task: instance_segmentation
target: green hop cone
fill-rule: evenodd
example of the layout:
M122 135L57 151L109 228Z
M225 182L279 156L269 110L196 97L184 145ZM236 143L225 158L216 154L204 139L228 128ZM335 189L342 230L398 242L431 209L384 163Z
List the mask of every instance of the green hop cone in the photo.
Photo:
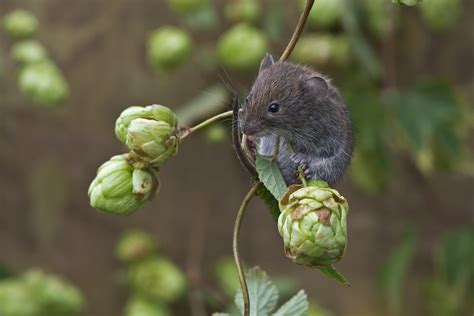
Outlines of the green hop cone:
M328 187L324 181L311 182L308 186L296 185L290 186L287 193L280 202L281 213L278 220L278 226L279 232L283 239L286 255L296 263L314 267L320 267L330 265L340 260L344 256L347 240L347 229L346 218L348 210L348 205L344 197L335 190Z
M0 281L0 315L38 315L41 311L39 301L33 294L29 287L19 280L10 278Z
M44 47L38 41L34 40L26 40L18 42L13 45L11 50L13 59L20 65L24 65L47 61L47 53Z
M226 66L239 70L251 70L257 67L268 49L268 44L265 34L258 29L242 23L235 26L222 35L217 44L217 52L219 60Z
M81 292L73 285L59 277L45 273L39 270L31 270L22 275L21 280L30 290L35 299L39 304L43 313L40 315L70 315L77 314L81 309L83 305L83 298Z
M261 6L258 0L235 0L237 1L232 1L226 4L225 10L225 14L227 19L232 22L244 22L253 23L257 21L261 13Z
M158 70L166 71L174 69L182 63L191 53L191 40L188 34L180 29L172 26L163 26L151 33L148 40L148 58L150 63Z
M16 39L20 39L31 38L37 31L38 27L38 23L37 19L34 15L27 11L19 9L11 12L5 16L3 23L4 28L6 32L11 38Z
M177 153L179 141L176 116L169 108L159 105L152 105L144 107L134 106L123 111L116 122L115 129L115 133L118 139L125 144L136 154L143 160L155 166L160 166L172 156Z
M169 311L166 306L160 303L138 296L133 296L127 303L125 310L125 316L169 316L171 315Z
M29 64L21 69L18 79L20 88L25 95L29 96L34 103L44 106L55 106L64 100L68 94L68 86L64 78L59 70L56 66L47 61L33 64Z
M349 52L349 40L344 35L335 36L327 34L320 35L318 34L310 34L302 37L300 40L293 53L293 59L299 62L313 65L317 67L323 67L332 64L340 66L347 64L350 55Z
M202 7L207 4L208 0L168 0L168 2L171 8L175 11L182 14L187 13L191 13L196 10L200 9Z
M316 0L314 6L308 17L308 24L312 27L319 29L329 29L331 28L340 22L343 10L343 0ZM305 0L300 0L301 7L305 6L307 1Z
M119 155L113 157L98 168L96 177L89 186L88 194L90 199L90 205L95 208L102 211L123 215L131 214L139 208L153 196L159 190L159 182L156 176L145 170L135 169L127 160L127 155Z
M163 121L158 121L151 119L145 119L139 118L132 121L129 127L126 143L128 147L140 156L151 163L155 166L161 166L171 157L177 153L179 139L176 133L176 129L172 127L167 123Z
M455 25L459 19L461 12L462 8L462 4L460 0L428 0L421 2L419 7L421 11L422 17L424 21L429 27L435 31L446 31L452 29Z
M153 237L149 234L145 232L138 230L132 230L125 232L118 242L116 250L116 255L119 260L126 263L135 262L147 257L153 254L157 248L156 242Z
M170 261L164 258L152 257L139 262L131 267L129 274L129 279L131 287L139 294L149 299L161 301L167 303L172 303L177 301L183 294L186 288L186 281L184 276L177 266Z

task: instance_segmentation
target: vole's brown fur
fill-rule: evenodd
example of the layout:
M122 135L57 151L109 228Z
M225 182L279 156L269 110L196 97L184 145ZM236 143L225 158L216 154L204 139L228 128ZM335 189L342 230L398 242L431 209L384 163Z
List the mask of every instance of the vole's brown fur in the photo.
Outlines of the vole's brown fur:
M251 135L256 139L259 153L266 155L271 155L274 149L276 136L280 136L281 143L277 161L288 184L297 182L296 169L298 165L302 167L307 178L312 179L324 180L332 186L341 178L351 158L353 149L352 128L348 112L337 88L333 86L327 78L307 67L287 62L280 62L274 63L272 57L268 54L262 61L259 74L239 115L240 126L244 134ZM271 103L277 103L278 111L274 113L268 110Z

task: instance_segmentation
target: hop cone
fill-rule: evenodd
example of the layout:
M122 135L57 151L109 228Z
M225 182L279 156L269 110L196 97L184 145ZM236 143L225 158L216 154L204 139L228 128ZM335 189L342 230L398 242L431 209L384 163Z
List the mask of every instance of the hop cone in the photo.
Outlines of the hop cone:
M71 315L76 314L80 311L83 304L83 298L81 293L76 287L57 276L44 273L39 270L31 270L24 274L21 279L29 289L41 306L41 310L44 311L44 315Z
M344 255L347 239L347 231L346 218L348 210L348 205L345 199L335 190L330 188L323 181L316 181L305 187L301 185L292 185L280 203L281 212L278 222L279 233L283 238L286 255L296 263L314 267L329 265L339 261Z
M167 259L154 257L139 262L131 268L129 278L131 287L138 293L143 296L153 300L157 300L168 303L176 302L182 295L186 287L186 281L184 276L177 266Z
M116 123L115 132L118 139L129 147L134 153L138 154L141 158L155 166L160 166L167 160L177 152L179 139L177 135L177 119L175 115L169 108L159 105L152 105L144 107L133 106L122 112Z
M137 230L131 230L124 233L119 242L116 249L116 255L118 259L125 263L138 261L149 256L154 253L157 247L156 243L151 235L143 231Z
M23 93L30 97L34 103L44 106L53 106L58 104L63 101L68 96L69 90L67 83L58 68L52 64L44 60L43 62L30 64L21 69L18 79L19 85Z
M114 213L122 215L127 215L133 212L143 205L158 190L159 184L158 179L153 175L147 171L133 168L126 159L125 155L119 155L113 157L102 165L97 171L97 175L90 185L88 192L91 206L102 211Z
M38 28L38 23L37 19L34 15L27 11L23 10L14 10L4 17L3 25L6 32L11 38L16 39L23 39L32 37L36 32Z
M135 296L128 300L125 310L125 315L128 316L169 316L171 315L166 306L160 303L155 301L149 300L145 298L137 296Z
M29 287L22 282L18 280L14 279L8 279L0 282L0 315L36 315L40 310L40 305L37 299L33 294Z

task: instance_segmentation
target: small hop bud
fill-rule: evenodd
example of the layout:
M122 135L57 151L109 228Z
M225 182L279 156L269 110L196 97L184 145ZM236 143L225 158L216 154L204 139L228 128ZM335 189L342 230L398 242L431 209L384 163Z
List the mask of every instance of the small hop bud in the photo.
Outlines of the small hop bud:
M324 181L312 181L305 188L301 185L292 185L280 203L281 212L278 222L279 233L283 238L286 255L296 263L314 267L318 267L332 264L340 260L344 256L347 240L347 231L346 218L348 210L348 205L344 197L335 190L328 187Z
M178 138L175 133L175 129L173 128L167 123L163 121L158 121L150 119L144 119L140 118L132 121L129 127L126 142L127 146L141 157L146 159L155 166L160 166L172 156L176 154L178 145Z
M38 21L36 17L28 11L22 10L15 10L5 16L3 23L4 28L6 32L11 38L16 39L23 39L32 37L37 31L38 27Z
M102 165L97 171L97 175L90 185L88 192L91 206L101 211L114 213L122 215L127 215L135 211L151 198L154 193L158 190L159 182L157 178L149 172L144 170L136 169L126 160L126 155L119 155L113 157Z
M178 300L184 293L186 286L186 280L183 274L175 264L164 258L152 257L136 263L138 264L132 266L129 272L129 281L132 288L140 295L149 299L160 301L167 303L172 303Z
M40 270L30 270L23 275L21 279L24 283L31 291L32 294L40 304L42 312L36 314L65 315L70 315L77 314L82 308L84 301L81 292L72 284L60 277L50 274L45 273Z
M167 307L162 303L151 300L141 297L137 295L129 299L125 308L125 315L128 316L169 316L171 315Z
M42 44L35 40L24 40L13 45L11 50L12 52L12 56L16 62L22 65L26 65L35 63L39 62L43 62L47 60L47 53L45 49Z
M57 105L66 99L69 93L69 89L66 81L57 67L46 60L41 61L43 62L29 64L21 69L18 79L19 85L23 93L31 98L34 103L44 106L52 106Z
M126 145L139 156L154 166L160 166L172 156L176 154L178 147L179 139L177 135L177 120L176 116L169 108L159 105L151 105L144 107L134 106L124 110L116 122L115 131L117 138Z
M123 234L118 243L116 250L116 254L117 258L123 262L127 263L132 262L136 262L144 258L148 257L155 252L157 246L155 241L153 237L149 234L145 232L138 230L131 230Z

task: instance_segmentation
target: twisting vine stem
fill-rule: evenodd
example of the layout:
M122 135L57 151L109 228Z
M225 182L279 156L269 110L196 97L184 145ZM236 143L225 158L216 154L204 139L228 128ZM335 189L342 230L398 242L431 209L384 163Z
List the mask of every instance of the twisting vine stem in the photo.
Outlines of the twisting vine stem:
M238 211L234 226L233 237L233 250L234 258L238 274L240 285L241 286L244 305L244 316L249 316L250 299L244 270L242 264L238 248L238 240L242 219L245 213L245 211L250 201L256 193L262 184L261 182L256 182L258 183L254 184L245 197Z
M307 2L303 12L300 18L296 28L289 43L281 56L278 62L282 62L286 61L292 52L298 41L300 37L305 25L310 12L313 6L315 1L313 0L307 0Z
M225 118L229 118L233 116L233 111L228 111L221 113L210 118L200 123L195 126L185 130L180 136L181 140L185 138L194 132L210 125L216 122Z

